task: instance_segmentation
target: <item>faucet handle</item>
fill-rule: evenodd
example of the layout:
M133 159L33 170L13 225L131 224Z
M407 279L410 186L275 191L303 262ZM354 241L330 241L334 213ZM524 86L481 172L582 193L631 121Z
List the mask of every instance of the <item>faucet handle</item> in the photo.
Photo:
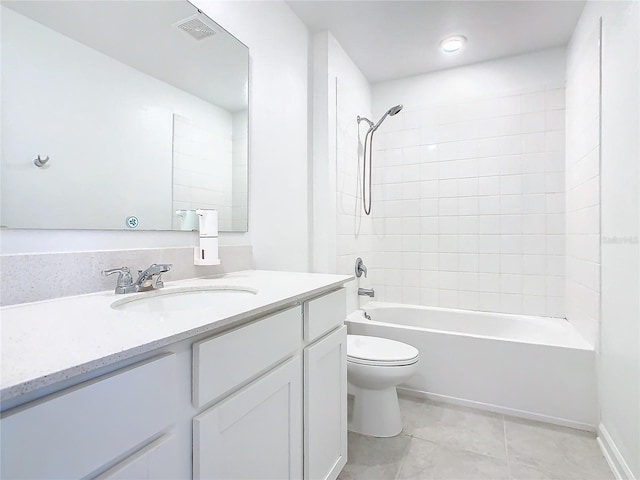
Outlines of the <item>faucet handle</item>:
M122 267L105 270L104 270L100 273L105 277L119 272L119 276L118 281L120 281L121 277L124 277L126 280L126 276L131 277L129 268L125 266Z
M364 273L365 279L367 276L367 269L363 262L362 258L358 257L356 260L355 269L355 274L357 278L360 278Z
M128 267L124 266L122 267L105 270L101 272L102 276L106 277L113 274L118 273L117 285L116 286L115 293L129 293L133 284L133 280Z

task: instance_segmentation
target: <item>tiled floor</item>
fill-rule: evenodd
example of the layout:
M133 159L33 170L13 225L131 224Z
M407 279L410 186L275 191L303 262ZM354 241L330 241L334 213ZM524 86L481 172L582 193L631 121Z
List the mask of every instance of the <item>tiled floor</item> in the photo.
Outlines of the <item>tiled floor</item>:
M609 480L614 478L598 447L594 434L537 422L529 421L478 410L405 397L401 397L400 402L404 424L403 434L393 438L375 438L349 433L348 462L338 480L428 480L432 479L453 480L517 480Z

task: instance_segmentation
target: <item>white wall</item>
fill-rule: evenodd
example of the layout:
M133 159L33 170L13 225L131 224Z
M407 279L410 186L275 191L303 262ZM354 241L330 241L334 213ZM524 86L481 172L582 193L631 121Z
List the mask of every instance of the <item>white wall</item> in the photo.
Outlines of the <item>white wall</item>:
M253 243L254 267L287 270L307 271L309 262L307 201L308 193L307 144L308 30L284 2L218 2L195 0L194 4L249 47L251 60L250 73L250 191L249 234L221 234L220 244ZM1 232L1 253L50 252L195 245L196 235L191 232L114 232L92 231L13 230Z
M314 36L314 159L314 271L324 271L353 275L356 257L361 257L367 263L371 249L372 218L364 216L359 198L361 185L359 181L362 164L362 138L358 134L366 132L365 123L359 128L356 119L358 115L370 117L371 95L369 83L330 32L322 32ZM359 286L368 287L368 280L363 277L347 285L348 312L359 307L357 292Z
M467 309L564 317L564 111L565 49L554 49L373 85L374 121L393 105L404 104L403 112L386 120L374 138L374 222L382 220L375 232L371 262L373 282L379 300Z
M566 317L593 346L597 345L600 303L600 112L600 19L595 17L588 21L583 21L578 24L567 51L566 134L566 286Z
M598 368L600 411L599 436L620 478L640 478L640 317L639 292L640 250L638 240L640 233L640 170L639 166L640 100L640 32L639 2L635 1L595 2L589 1L583 13L578 28L593 29L602 17L602 96L601 119L601 226L602 232L601 255L601 308Z
M281 270L306 271L309 265L309 225L307 205L308 200L307 129L308 59L309 35L306 27L284 2L234 1L221 2L198 0L193 3L249 47L251 60L250 71L250 197L249 224L256 267Z
M336 201L335 197L336 185L336 158L335 91L336 78L330 78L330 41L334 39L329 32L321 32L314 35L312 45L313 97L312 127L313 131L312 142L312 194L311 198L312 236L311 242L312 254L311 268L313 272L326 273L336 273Z

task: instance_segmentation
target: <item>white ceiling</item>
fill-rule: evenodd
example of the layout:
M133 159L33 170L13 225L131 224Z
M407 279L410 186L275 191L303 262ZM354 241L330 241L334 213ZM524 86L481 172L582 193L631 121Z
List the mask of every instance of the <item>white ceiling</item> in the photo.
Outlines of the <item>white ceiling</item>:
M568 43L585 3L581 0L532 1L528 0L494 1L413 1L397 0L376 1L366 0L354 1L288 0L288 4L313 32L329 30L372 84L379 82L549 48L563 46ZM439 42L451 33L467 36L468 42L464 51L451 55L440 53Z
M176 28L173 24L197 13L197 9L186 1L158 0L117 1L109 0L83 0L69 1L51 0L29 1L2 1L5 6L79 42L134 68L232 112L247 109L247 88L249 59L248 48L213 22L209 22L218 33L199 42Z

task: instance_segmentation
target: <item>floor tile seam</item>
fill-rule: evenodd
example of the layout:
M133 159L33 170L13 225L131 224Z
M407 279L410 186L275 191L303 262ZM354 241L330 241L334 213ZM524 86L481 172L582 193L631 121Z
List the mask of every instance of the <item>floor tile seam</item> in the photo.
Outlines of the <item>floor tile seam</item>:
M410 441L406 450L399 464L398 468L394 477L394 480L399 480L402 469L406 460L409 455L409 452L414 438L410 435L405 435L410 438Z
M505 415L502 415L503 433L503 437L506 461L508 477L510 479L512 479L511 464L509 453L508 443L507 436L507 431L506 420Z
M414 439L425 442L459 452L468 453L470 454L488 458L494 460L505 462L507 462L506 458L497 457L492 455L480 453L476 451L460 448L447 444L428 439L423 438L413 435L409 435Z
M514 466L526 467L537 471L550 477L555 477L557 473L557 469L552 466L554 465L544 465L529 463L525 461L519 462L513 462ZM583 472L579 469L579 465L571 465L570 468L573 476L567 477L563 477L567 480L575 479L586 480L595 480L596 478L599 480L605 480L599 477L594 477L590 475L585 476ZM614 480L615 476L610 478Z
M524 467L534 470L544 474L548 474L548 476L552 476L556 473L555 469L548 465L542 465L516 461L511 463L509 468L511 469L511 465L515 466ZM510 477L511 479L511 471L509 471Z
M498 460L506 460L506 456L504 457L495 456L487 453L482 453L472 450L455 446L450 444L437 441L432 439L419 436L419 434L412 433L406 435L419 440L424 441L437 445L442 446L456 450L486 456Z
M513 465L521 466L531 468L546 473L555 473L559 467L568 468L573 472L579 474L583 470L584 466L578 463L576 463L564 461L559 463L547 463L543 458L542 462L533 460L532 462L525 459L512 461ZM580 477L570 477L573 478L582 478Z

